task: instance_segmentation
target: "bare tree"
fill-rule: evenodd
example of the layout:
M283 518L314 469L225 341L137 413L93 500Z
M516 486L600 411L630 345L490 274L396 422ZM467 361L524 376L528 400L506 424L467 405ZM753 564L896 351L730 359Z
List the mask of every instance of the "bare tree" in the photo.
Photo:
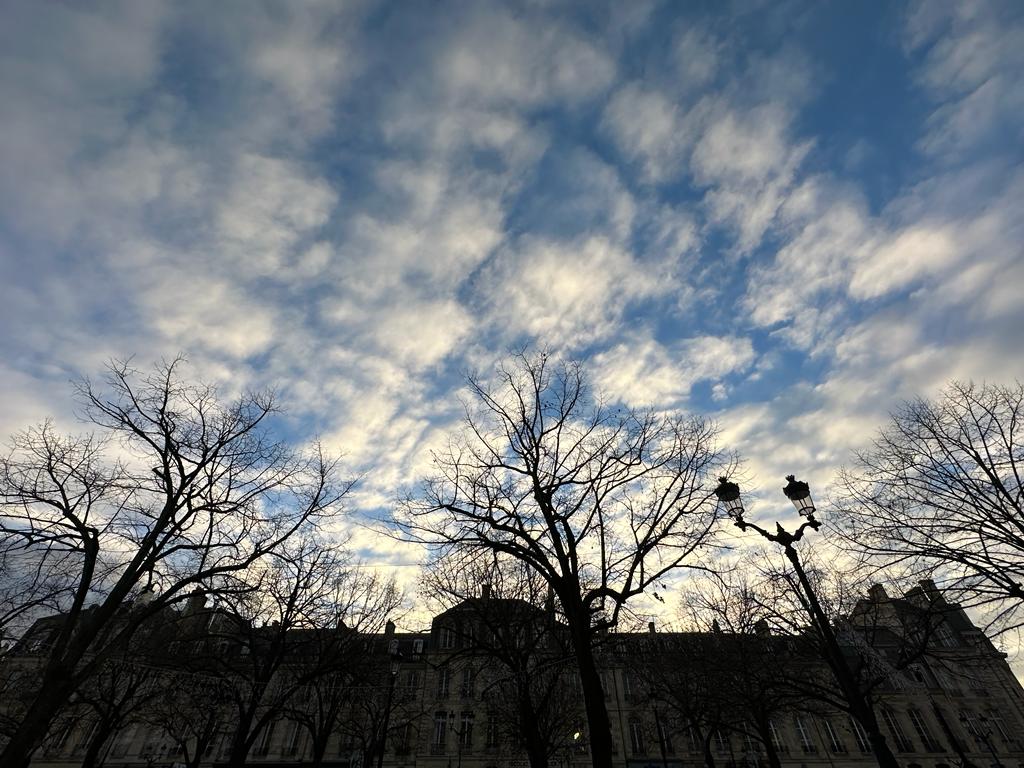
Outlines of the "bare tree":
M580 365L552 360L544 353L532 356L523 353L499 369L494 386L472 377L468 382L474 401L467 405L464 430L433 457L436 474L426 480L420 494L409 499L397 513L397 523L406 537L435 546L442 553L457 547L507 555L528 565L554 592L566 622L580 676L594 767L611 766L611 729L593 646L595 635L615 625L632 600L657 586L660 578L678 568L700 566L696 556L710 541L718 519L713 490L705 480L724 463L715 446L716 429L701 419L609 407L591 395Z
M40 559L40 568L75 574L69 598L61 603L63 618L50 641L37 686L14 733L0 755L0 765L23 768L71 693L105 661L108 649L116 647L142 623L185 596L190 587L201 583L207 590L229 592L237 588L237 577L280 549L291 536L336 510L349 485L335 483L335 464L316 449L309 456L298 454L271 437L265 422L276 409L271 394L255 393L224 403L213 387L186 383L180 377L181 360L175 360L144 376L124 363L111 364L104 389L82 381L78 391L83 417L97 428L98 435L61 437L49 423L15 435L11 452L0 460L0 532ZM141 610L124 610L142 587L150 587L155 597Z
M951 607L937 595L923 595L916 603L903 601L897 610L880 585L871 586L854 562L840 567L835 559L826 561L805 550L800 568L779 564L770 556L751 561L760 577L749 593L763 618L776 634L792 639L792 666L777 682L820 715L821 710L842 713L861 727L877 762L884 768L895 768L898 764L883 730L879 710L882 694L901 686L906 669L927 657L936 632Z
M774 617L774 607L766 607L763 593L747 571L723 568L717 575L688 581L683 603L686 625L695 629L701 636L691 638L692 655L681 667L656 676L655 680L671 701L674 675L682 673L692 676L696 666L705 682L704 706L715 713L715 727L741 734L749 741L759 744L772 768L781 766L774 730L781 718L801 708L807 700L803 691L794 688L807 677L806 661L793 654L789 635L772 634L770 619Z
M960 602L989 611L992 629L1019 628L1024 622L1024 456L1024 384L1009 386L952 383L937 400L918 399L904 404L878 436L872 448L857 454L855 463L841 474L842 503L845 513L840 528L853 548L882 565L902 567L917 577L934 577L946 590L959 594Z
M343 703L346 689L330 691L331 682L344 683L346 676L358 676L362 645L358 634L378 630L402 598L392 581L385 581L354 566L350 555L314 539L292 541L275 554L244 597L222 608L234 617L214 637L220 650L212 656L226 685L233 708L234 728L227 765L243 766L254 746L278 720L286 719L308 729L314 738L315 760L321 761L337 717L337 710ZM313 689L337 699L322 701L329 709L321 712L303 705L315 703L308 698Z
M546 583L527 564L506 556L481 561L470 548L431 561L424 570L420 589L448 632L454 633L455 648L445 663L462 662L487 703L488 715L502 724L503 735L525 747L531 768L547 768L551 759L566 749L580 723L579 699L574 693L573 676L565 667L572 657L567 628L558 618Z
M160 693L146 704L142 714L146 723L166 736L186 768L198 768L203 758L212 749L226 714L224 705L228 697L221 679L214 675L190 669L189 660L163 671L159 683Z

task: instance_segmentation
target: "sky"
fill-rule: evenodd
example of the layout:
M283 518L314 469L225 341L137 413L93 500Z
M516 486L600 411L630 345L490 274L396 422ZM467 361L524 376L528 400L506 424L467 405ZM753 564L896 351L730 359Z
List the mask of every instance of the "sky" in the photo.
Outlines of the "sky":
M467 371L486 373L511 350L527 345L583 360L596 388L627 405L691 411L718 420L724 445L742 454L761 515L781 514L783 475L793 472L825 495L835 472L905 398L936 395L951 378L1002 383L1024 376L1020 343L1024 317L1024 5L1018 2L544 2L21 2L6 0L0 34L0 436L50 417L73 430L69 380L101 373L105 361L134 355L139 366L184 352L194 375L233 389L275 386L287 411L277 429L297 444L319 436L361 480L350 501L354 521L379 516L429 467L429 453L459 421L459 391ZM353 539L369 563L405 563L418 555L352 523Z

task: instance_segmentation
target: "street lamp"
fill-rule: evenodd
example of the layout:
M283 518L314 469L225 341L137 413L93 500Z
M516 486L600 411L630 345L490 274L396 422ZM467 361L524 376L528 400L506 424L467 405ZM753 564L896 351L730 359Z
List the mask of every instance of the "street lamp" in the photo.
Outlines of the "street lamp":
M994 749L991 738L993 731L988 718L983 714L979 715L977 721L969 717L966 712L961 711L959 719L969 734L973 736L975 740L978 744L984 744L987 748L993 759L993 765L997 768L1002 768L1002 764L999 759Z
M568 768L572 765L572 755L582 744L582 733L579 729L573 732L571 742L566 743L563 747L564 759L564 765Z
M861 722L867 724L871 732L870 737L881 765L890 766L898 765L891 753L882 756L879 750L886 749L885 740L878 728L872 705L861 690L858 678L842 650L835 630L803 566L795 545L802 539L808 530L818 530L821 524L815 517L815 509L808 484L788 474L783 492L804 519L794 531L786 530L780 523L776 523L774 533L746 519L739 486L725 477L720 478L715 494L740 531L753 530L766 540L781 547L798 580L801 601L822 644L822 653L854 715Z
M471 730L472 726L471 722L467 721L460 724L458 728L455 727L456 721L456 713L453 709L449 714L449 727L452 732L456 734L457 740L457 767L461 768L462 764L462 754L464 743L466 736ZM451 765L449 756L449 767Z
M811 498L809 486L806 482L797 481L794 475L786 475L787 485L783 488L783 492L790 500L794 505L801 516L812 518L815 511L815 507Z
M378 751L377 768L382 768L386 744L386 735L388 730L393 701L394 691L402 657L402 654L396 649L389 654L391 659L389 673L390 671L388 690L383 723L379 740Z

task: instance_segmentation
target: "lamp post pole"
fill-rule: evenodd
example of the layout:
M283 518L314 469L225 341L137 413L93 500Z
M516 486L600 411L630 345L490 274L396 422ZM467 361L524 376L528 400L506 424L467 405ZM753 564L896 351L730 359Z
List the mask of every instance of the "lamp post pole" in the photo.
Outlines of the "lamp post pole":
M788 531L778 522L774 533L746 520L739 485L723 477L714 492L740 531L753 530L766 540L781 547L797 578L802 598L813 625L822 641L825 661L833 673L853 716L865 726L877 761L881 768L899 768L899 764L888 745L880 729L872 706L860 687L856 677L843 653L834 629L803 566L795 546L809 530L817 531L821 524L815 517L815 509L807 482L797 481L794 475L787 475L787 484L782 490L804 520L793 532Z
M456 734L457 742L457 767L461 768L462 764L462 753L465 735L472 726L468 722L460 724L457 729L455 725L456 721L456 712L452 710L449 717L450 722L449 727L452 732ZM450 765L450 757L449 759L449 767Z
M390 717L392 708L394 691L399 670L399 665L402 655L396 651L391 654L390 672L387 696L384 716L378 745L377 768L382 768L386 744L386 736L389 726Z

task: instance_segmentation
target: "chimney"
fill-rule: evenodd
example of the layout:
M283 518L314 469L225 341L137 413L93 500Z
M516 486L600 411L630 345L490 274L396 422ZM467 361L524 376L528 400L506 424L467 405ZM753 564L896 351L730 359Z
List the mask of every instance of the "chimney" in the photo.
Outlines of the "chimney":
M653 620L648 622L648 629L649 633L653 634L656 633L655 620L654 622Z
M389 619L385 625L385 639L390 639L394 635L396 627L395 623Z
M869 587L868 594L871 600L877 603L889 601L889 597L883 585L879 584L876 584Z
M481 592L481 596L483 600L489 600L491 593L491 584L485 582L482 585Z
M771 635L771 630L768 622L764 619L759 619L754 625L755 634L761 637L767 637Z
M937 600L941 598L941 593L932 579L923 579L918 582L924 593L928 596L930 600Z
M186 603L186 613L191 614L197 613L205 608L206 598L205 594L201 588L197 587L189 596Z

